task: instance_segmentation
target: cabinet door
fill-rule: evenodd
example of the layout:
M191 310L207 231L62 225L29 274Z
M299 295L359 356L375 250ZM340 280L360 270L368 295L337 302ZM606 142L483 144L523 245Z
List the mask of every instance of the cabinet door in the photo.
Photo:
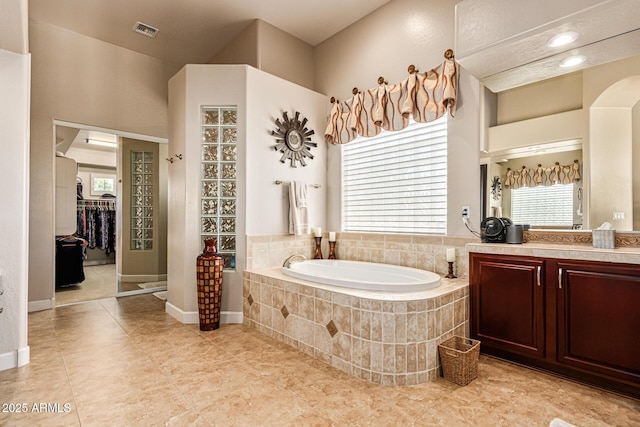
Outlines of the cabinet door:
M583 263L571 261L558 261L559 274L557 314L558 330L558 362L585 370L624 380L640 386L640 268L636 266L600 263Z
M545 356L544 339L544 261L525 257L471 254L471 275L470 279L471 301L471 332L473 337L481 341L481 348L490 353L494 350L541 358Z

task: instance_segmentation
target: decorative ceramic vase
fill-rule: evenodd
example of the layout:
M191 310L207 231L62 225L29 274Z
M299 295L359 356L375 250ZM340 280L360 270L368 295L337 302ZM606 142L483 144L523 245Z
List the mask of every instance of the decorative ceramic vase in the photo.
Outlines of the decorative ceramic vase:
M204 239L205 246L203 253L197 257L197 287L199 318L200 330L205 331L219 329L222 290L224 259L216 253L216 239L212 238Z

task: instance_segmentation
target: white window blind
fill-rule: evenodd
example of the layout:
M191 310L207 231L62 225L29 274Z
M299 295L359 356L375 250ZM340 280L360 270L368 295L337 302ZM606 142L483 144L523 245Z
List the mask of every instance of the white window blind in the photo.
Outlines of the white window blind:
M558 184L550 186L522 187L518 189L513 189L511 193L511 219L514 223L541 226L569 226L573 225L573 208L574 184Z
M343 227L345 231L426 234L446 234L447 173L447 121L444 117L436 121L428 123L411 123L404 130L393 132L383 131L379 136L367 138L360 137L342 146L343 160Z

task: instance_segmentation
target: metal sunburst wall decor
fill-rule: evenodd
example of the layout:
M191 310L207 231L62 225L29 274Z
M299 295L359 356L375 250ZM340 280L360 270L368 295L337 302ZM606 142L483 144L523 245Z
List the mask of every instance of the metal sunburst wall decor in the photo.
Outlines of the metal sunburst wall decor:
M302 166L306 166L305 158L313 159L314 157L309 150L312 147L317 147L317 143L311 142L311 136L315 132L312 130L308 130L306 126L307 122L306 118L300 119L300 112L295 112L295 118L289 119L287 112L283 112L283 122L278 119L275 120L278 129L271 133L276 137L277 143L274 147L275 150L283 153L280 162L285 163L288 158L292 167L296 168L299 161Z

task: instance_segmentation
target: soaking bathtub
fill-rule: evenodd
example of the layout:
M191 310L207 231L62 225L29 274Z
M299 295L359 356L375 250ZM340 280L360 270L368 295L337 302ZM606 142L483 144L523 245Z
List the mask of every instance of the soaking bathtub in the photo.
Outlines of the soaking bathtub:
M311 260L291 263L291 268L275 267L245 272L243 278L243 323L269 336L349 374L373 383L392 386L417 384L437 380L439 373L438 344L453 335L469 336L468 308L469 304L468 282L466 278L448 279L428 271L382 264L339 260Z
M442 278L437 274L429 271L400 266L356 261L336 260L306 260L301 262L292 263L289 267L282 267L282 272L290 276L323 284L343 287L351 289L364 289L372 291L395 292L413 292L433 289L439 286Z

